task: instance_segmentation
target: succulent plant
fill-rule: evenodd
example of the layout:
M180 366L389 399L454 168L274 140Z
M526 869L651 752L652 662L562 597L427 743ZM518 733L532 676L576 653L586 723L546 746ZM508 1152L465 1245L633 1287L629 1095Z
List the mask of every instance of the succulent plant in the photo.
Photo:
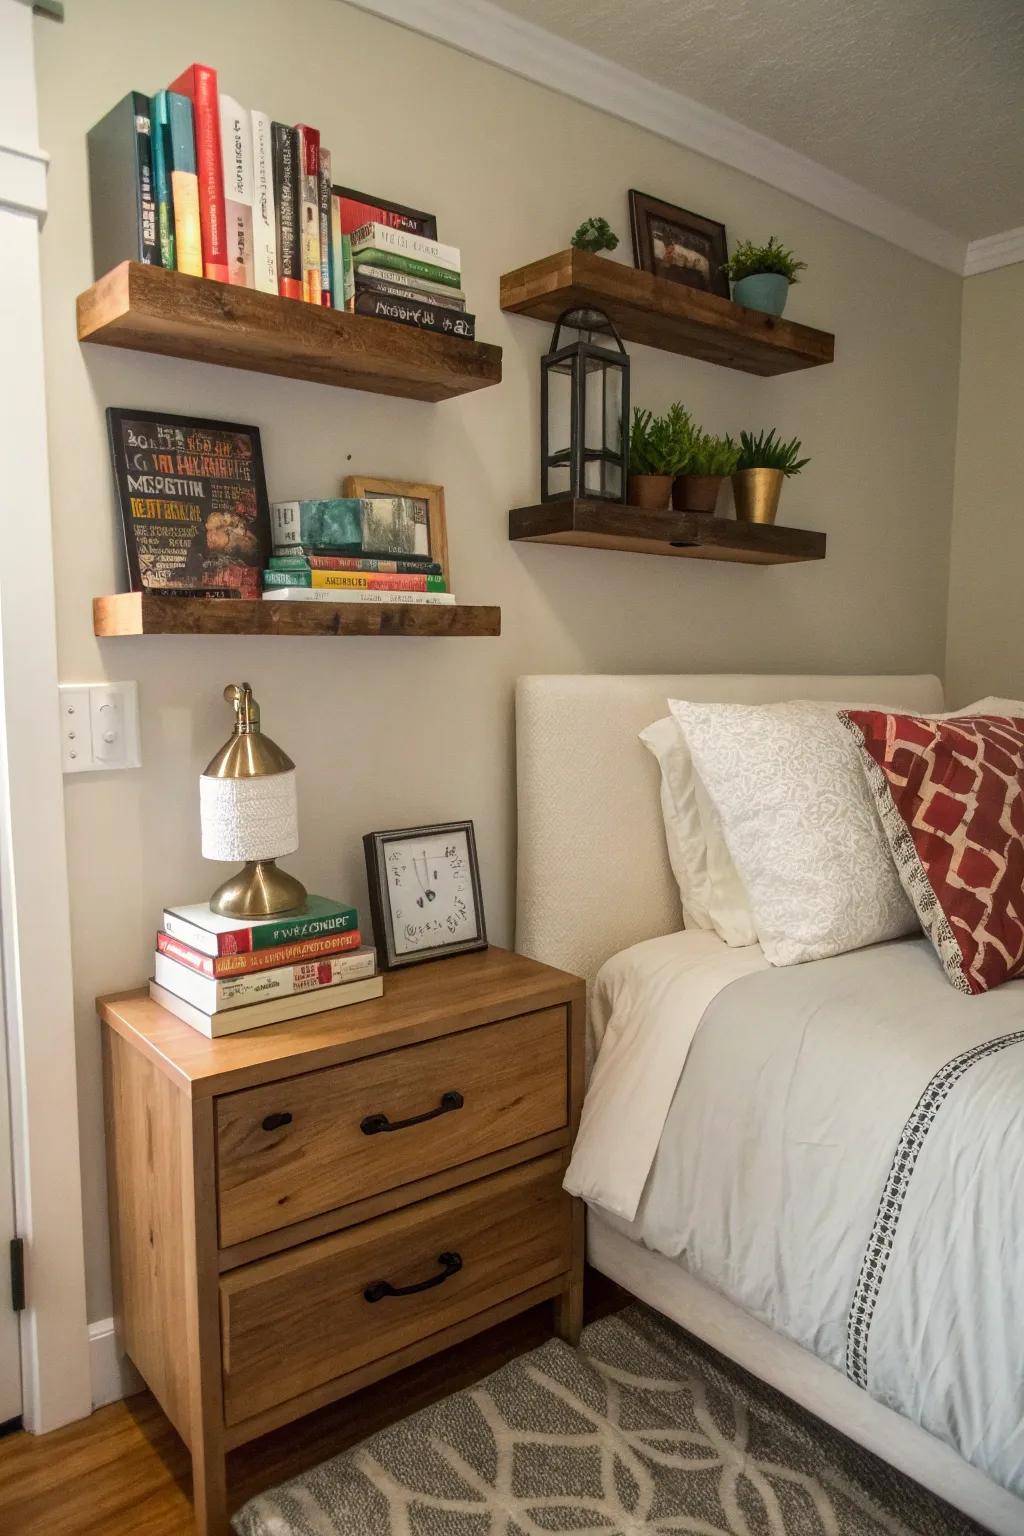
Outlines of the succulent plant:
M767 433L763 430L755 437L744 430L740 435L740 449L737 469L768 468L779 469L788 477L798 474L808 462L808 458L798 459L802 444L796 436L788 442L783 442L773 427Z

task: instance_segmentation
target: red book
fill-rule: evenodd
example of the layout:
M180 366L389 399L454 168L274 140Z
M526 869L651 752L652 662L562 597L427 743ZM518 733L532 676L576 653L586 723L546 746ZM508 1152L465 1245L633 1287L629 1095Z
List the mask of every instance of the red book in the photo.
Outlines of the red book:
M159 952L199 973L212 978L222 979L280 966L312 961L359 949L361 938L358 929L344 933L302 940L259 951L211 957L162 931L156 937Z
M300 254L304 300L321 306L320 196L319 191L319 130L299 123L296 128L300 150L300 196L299 200L300 222Z
M194 63L169 86L170 90L187 96L193 103L199 195L199 208L204 276L218 281L229 282L229 276L217 75L212 67Z

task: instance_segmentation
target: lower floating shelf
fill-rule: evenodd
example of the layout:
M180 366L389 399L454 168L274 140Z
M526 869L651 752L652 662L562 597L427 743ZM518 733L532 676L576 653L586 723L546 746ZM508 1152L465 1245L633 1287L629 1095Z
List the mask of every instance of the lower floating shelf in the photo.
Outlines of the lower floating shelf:
M457 637L498 636L501 629L501 610L498 606L334 603L301 601L210 599L129 593L93 598L94 633L101 638L158 635L404 636Z
M530 541L639 553L766 565L825 559L826 535L821 532L669 510L650 511L630 505L599 500L563 500L512 509L509 514L509 540Z

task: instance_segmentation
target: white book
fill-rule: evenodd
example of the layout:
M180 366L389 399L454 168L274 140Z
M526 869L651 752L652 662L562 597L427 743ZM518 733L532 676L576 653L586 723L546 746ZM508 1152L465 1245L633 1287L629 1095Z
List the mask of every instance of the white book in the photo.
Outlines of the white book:
M219 99L229 281L237 286L254 287L253 234L253 173L252 132L249 112L229 96L221 94Z
M152 980L148 983L151 999L210 1039L337 1009L377 998L383 994L383 977L378 975L316 992L276 998L210 1014Z
M154 981L207 1014L253 1004L271 998L315 992L371 977L376 973L376 953L371 945L345 954L330 956L221 979L206 976L159 951L154 955Z
M275 207L273 185L271 120L267 114L253 108L250 113L252 128L252 162L253 184L252 209L254 285L260 291L278 295Z
M349 602L384 605L409 604L445 606L455 604L455 596L450 593L407 591L395 591L384 589L348 589L296 587L274 588L264 590L263 601Z
M362 250L380 250L412 258L460 272L461 254L459 248L373 221L364 225L352 232L351 239L353 258Z

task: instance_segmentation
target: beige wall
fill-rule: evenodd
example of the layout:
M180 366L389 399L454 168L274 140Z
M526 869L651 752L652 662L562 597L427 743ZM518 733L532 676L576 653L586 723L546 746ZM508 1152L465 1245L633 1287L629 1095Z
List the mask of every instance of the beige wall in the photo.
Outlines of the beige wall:
M465 816L476 819L491 936L510 942L514 884L513 679L529 671L940 671L943 665L961 283L952 276L716 163L334 1L97 0L69 6L66 25L37 24L43 142L53 156L44 262L61 678L135 677L140 684L144 767L136 772L69 778L67 792L91 1317L110 1313L95 993L143 981L162 904L202 897L223 874L199 858L196 775L229 728L221 685L244 677L255 685L268 729L299 763L302 848L291 864L312 889L365 900L360 835L368 829ZM505 347L503 386L436 407L77 345L73 297L91 281L85 132L128 88L156 89L195 57L218 65L225 89L285 120L319 123L339 178L437 211L441 237L462 247L466 284L482 337ZM563 247L583 216L605 214L627 239L626 190L632 185L724 220L733 238L777 232L810 263L792 298L792 317L837 332L836 365L769 381L633 347L633 399L660 408L680 396L714 429L771 424L802 437L813 463L784 493L784 520L828 530L827 562L772 570L509 544L506 509L537 498L538 364L547 328L500 314L499 272ZM124 582L102 410L112 404L221 416L261 426L271 498L333 494L347 469L445 483L457 595L503 606L500 640L400 641L173 639L97 642L91 632L90 600Z
M1024 695L1024 604L1020 596L1024 562L1024 263L969 278L964 283L953 533L951 555L947 664L950 698L958 705L989 693L1018 698Z

